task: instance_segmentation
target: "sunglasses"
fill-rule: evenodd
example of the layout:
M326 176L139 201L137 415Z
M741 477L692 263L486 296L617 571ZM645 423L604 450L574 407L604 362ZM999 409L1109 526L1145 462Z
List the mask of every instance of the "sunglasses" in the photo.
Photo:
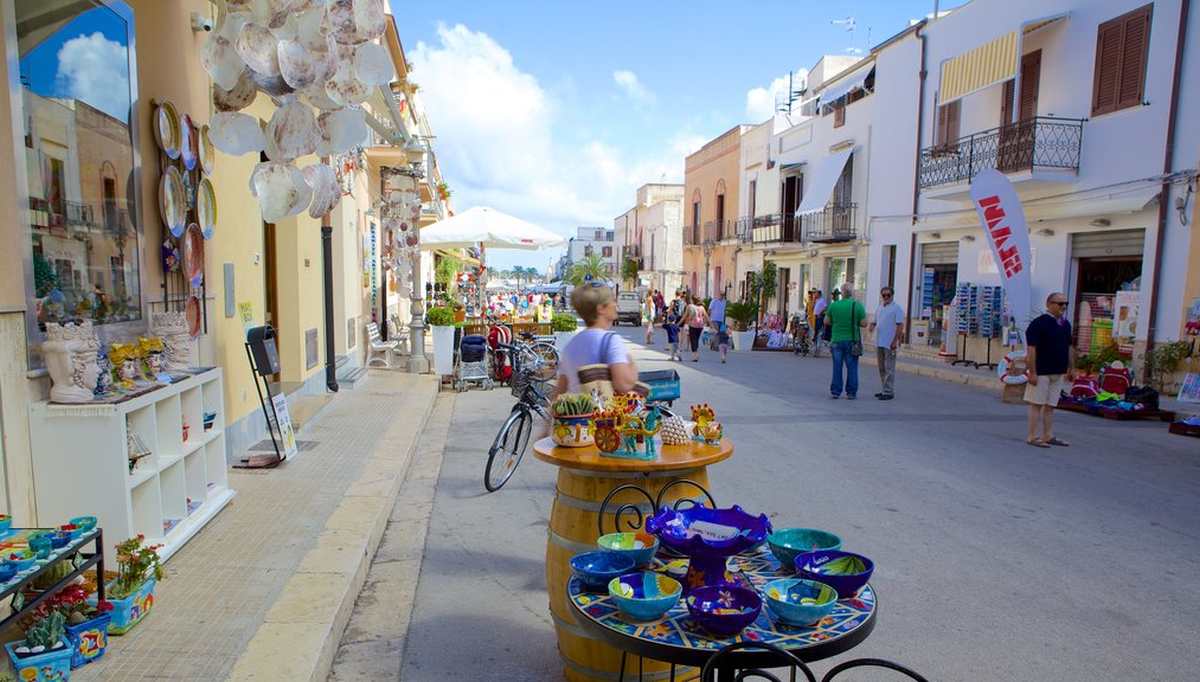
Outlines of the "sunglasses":
M1051 301L1052 304L1064 307L1068 307L1069 303L1066 301Z

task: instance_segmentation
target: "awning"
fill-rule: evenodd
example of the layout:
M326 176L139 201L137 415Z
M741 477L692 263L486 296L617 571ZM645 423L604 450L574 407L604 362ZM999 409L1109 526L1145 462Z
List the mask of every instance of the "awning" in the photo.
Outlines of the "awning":
M1017 31L1013 31L942 63L941 70L938 103L942 105L952 102L974 92L1014 78L1017 73L1019 40Z
M1144 210L1160 193L1160 185L1147 186L1123 189L1104 194L1082 192L1080 196L1075 197L1023 202L1027 223L1075 218L1135 213ZM961 228L979 228L979 222L976 211L972 209L922 215L918 219L914 229L919 232Z
M809 186L795 215L803 215L823 210L830 199L834 188L844 168L854 149L847 150L831 154L815 164L811 174L806 174L806 179L812 177L808 182Z
M823 107L847 95L857 89L862 89L866 81L875 70L875 64L873 63L861 68L836 82L829 87L822 90L819 95L820 103Z
M1022 26L1022 31L1023 35L1028 35L1036 31L1051 25L1059 21L1064 20L1069 17L1069 11L1026 22Z

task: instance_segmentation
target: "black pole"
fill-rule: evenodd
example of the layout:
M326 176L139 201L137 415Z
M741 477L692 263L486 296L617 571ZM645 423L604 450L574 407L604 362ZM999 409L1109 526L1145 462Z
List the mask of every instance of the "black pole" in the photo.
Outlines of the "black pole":
M379 274L381 279L380 288L380 302L381 306L378 327L379 325L381 340L385 341L389 340L389 325L387 295L387 274L386 261L381 254ZM386 201L387 192L386 185L386 174L387 168L381 166L380 173L380 196L382 201ZM385 223L383 219L383 211L381 207L380 214L379 245L384 244Z
M333 281L332 241L332 226L328 224L329 215L325 214L321 230L323 261L325 344L325 352L326 356L325 369L327 389L331 392L338 392L339 388L336 376L334 332Z

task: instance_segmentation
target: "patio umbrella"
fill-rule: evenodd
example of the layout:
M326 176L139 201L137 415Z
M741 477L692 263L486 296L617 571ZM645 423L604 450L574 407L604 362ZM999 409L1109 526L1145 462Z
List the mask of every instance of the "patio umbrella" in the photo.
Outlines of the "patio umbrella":
M466 248L481 244L486 248L531 250L562 245L566 241L563 237L538 226L488 207L475 207L421 229L420 234L420 247L425 250L453 248Z

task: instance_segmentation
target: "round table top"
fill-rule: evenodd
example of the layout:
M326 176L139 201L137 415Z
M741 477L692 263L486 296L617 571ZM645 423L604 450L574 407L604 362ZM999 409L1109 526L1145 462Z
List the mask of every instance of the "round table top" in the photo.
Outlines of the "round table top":
M813 626L790 626L772 620L765 605L756 620L737 636L722 638L709 634L692 621L683 598L660 620L649 622L626 621L608 594L586 591L578 579L572 577L567 586L568 597L575 610L576 620L588 631L617 648L658 660L685 665L702 666L708 658L725 646L742 641L764 642L786 649L807 662L824 659L850 649L866 639L874 627L877 602L873 589L868 583L855 598L839 600L832 613ZM742 574L761 592L765 584L774 579L797 576L782 572L780 564L765 546L756 550L733 558ZM739 666L768 666L786 664L772 660L773 654L762 650L747 650L736 653ZM664 566L657 558L653 570L663 570Z
M537 440L533 447L533 452L538 459L556 466L600 472L643 472L666 471L699 468L725 460L733 454L733 446L729 438L723 438L720 445L710 445L695 441L680 445L662 445L655 460L647 460L604 455L594 446L565 448L557 446L550 437Z

